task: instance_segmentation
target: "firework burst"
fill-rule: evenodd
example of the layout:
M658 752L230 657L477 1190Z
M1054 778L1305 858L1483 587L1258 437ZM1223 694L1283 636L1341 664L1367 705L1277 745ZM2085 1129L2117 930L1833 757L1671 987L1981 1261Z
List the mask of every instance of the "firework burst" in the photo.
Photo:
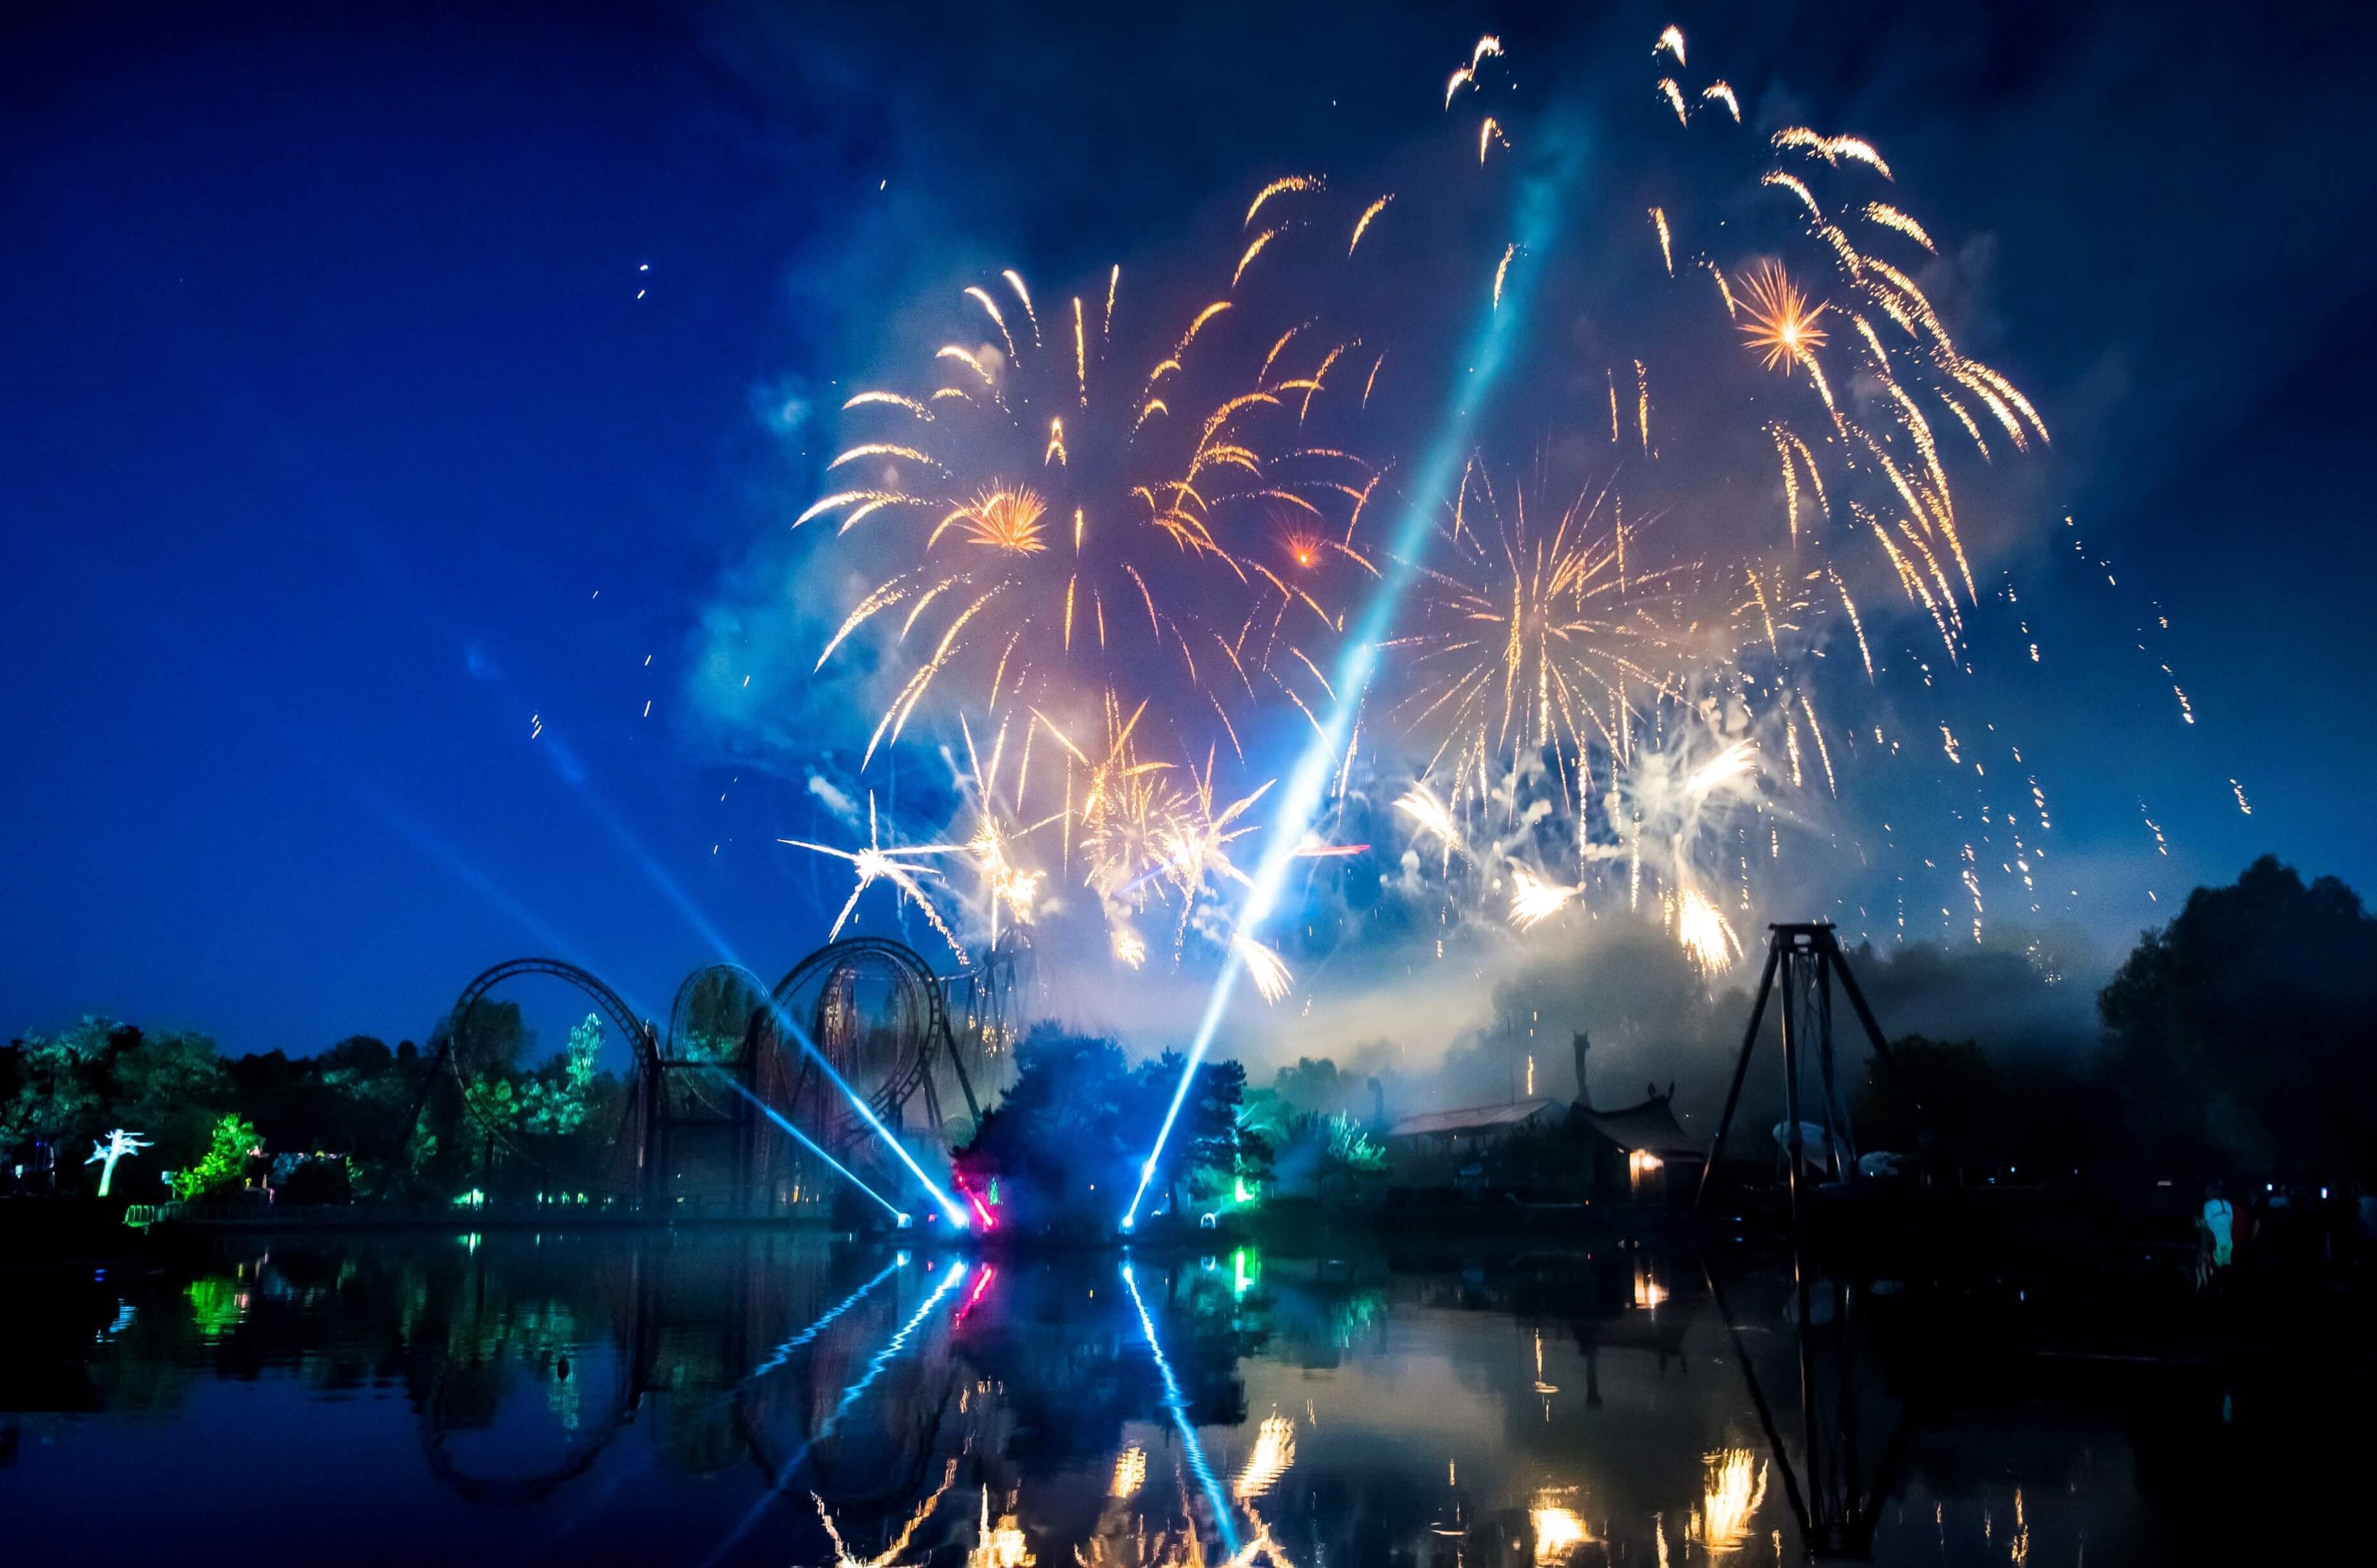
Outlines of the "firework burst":
M909 391L867 389L845 401L845 421L869 433L837 454L828 473L849 482L807 506L794 526L830 521L867 560L894 563L859 595L818 658L820 670L854 638L871 638L898 680L868 737L868 760L930 703L978 708L995 723L1017 708L1053 710L1129 689L1182 691L1228 722L1228 708L1269 694L1291 652L1334 636L1337 617L1314 592L1324 558L1359 560L1351 533L1375 475L1357 457L1307 435L1317 407L1352 391L1344 344L1299 329L1263 337L1244 300L1275 227L1244 248L1229 291L1172 328L1133 329L1117 268L1098 289L1038 305L1018 273L963 290L968 333L936 352L934 383ZM1248 219L1269 221L1321 185L1299 175L1265 186Z
M827 940L836 940L865 891L879 880L890 885L903 900L914 906L948 944L961 964L968 963L967 954L925 888L926 880L940 880L939 870L921 863L925 858L952 853L961 846L946 844L885 847L882 843L874 796L868 793L869 842L857 851L788 838L778 840L783 844L843 860L854 868L856 883L835 918Z
M1480 465L1473 461L1462 477L1413 603L1410 629L1387 645L1400 655L1405 689L1392 714L1406 730L1436 737L1424 773L1446 767L1459 795L1474 787L1482 796L1491 764L1509 767L1528 757L1548 757L1572 806L1581 808L1592 791L1596 757L1624 760L1638 713L1678 689L1692 652L1690 635L1671 622L1681 581L1677 568L1629 574L1625 555L1631 531L1608 488L1583 493L1548 516L1524 485L1513 488L1506 513ZM1425 828L1432 825L1407 796L1405 811Z

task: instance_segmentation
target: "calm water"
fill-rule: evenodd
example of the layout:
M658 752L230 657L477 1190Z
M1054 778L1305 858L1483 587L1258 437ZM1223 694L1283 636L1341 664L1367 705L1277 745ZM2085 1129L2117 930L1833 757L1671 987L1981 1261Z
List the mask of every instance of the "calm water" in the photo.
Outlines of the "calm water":
M1767 1402L1795 1486L1808 1488L1791 1296L1778 1274L1721 1272L1722 1311L1696 1263L1626 1252L1470 1263L1224 1254L1179 1262L974 1260L778 1233L567 1237L518 1234L233 1242L173 1268L6 1275L16 1346L0 1382L0 1506L12 1562L835 1563L834 1529L853 1560L916 1564L1216 1562L1250 1548L1287 1563L1758 1563L1801 1557L1790 1487L1757 1405ZM1872 1554L1884 1563L2156 1562L2201 1508L2190 1462L2220 1430L2219 1391L2188 1382L2029 1384L2003 1374L1929 1384L1906 1367L1954 1367L1961 1352L1912 1352L1888 1294L1851 1311L1845 1367L1820 1293L1820 1444L1881 1483Z

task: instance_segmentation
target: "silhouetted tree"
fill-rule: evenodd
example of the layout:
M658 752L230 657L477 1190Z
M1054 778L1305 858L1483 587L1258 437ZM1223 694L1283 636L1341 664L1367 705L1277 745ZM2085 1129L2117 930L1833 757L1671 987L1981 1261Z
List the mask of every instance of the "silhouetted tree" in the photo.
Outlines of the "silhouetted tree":
M195 1033L167 1032L142 1035L115 1053L110 1065L107 1088L108 1116L113 1123L145 1132L154 1143L154 1169L179 1168L198 1158L206 1151L213 1125L234 1104L233 1085L209 1037Z
M2112 1074L2149 1149L2167 1159L2227 1161L2256 1168L2344 1169L2365 1164L2377 1145L2377 928L2352 890L2330 876L2306 885L2293 869L2266 856L2249 867L2232 887L2196 889L2168 926L2147 932L2098 999Z
M1132 1164L1124 1129L1136 1099L1127 1057L1114 1041L1073 1035L1045 1024L1032 1030L1018 1050L1018 1077L1000 1104L985 1113L973 1138L954 1155L958 1171L972 1190L987 1193L996 1182L1002 1210L1027 1224L1057 1223L1087 1217L1093 1203L1093 1192L1102 1189L1111 1207L1115 1189Z
M974 1137L956 1155L957 1167L970 1188L984 1193L997 1181L1003 1207L1024 1223L1111 1225L1139 1185L1139 1167L1176 1091L1185 1059L1172 1051L1133 1069L1117 1043L1043 1026L1027 1035L1018 1054L1019 1076L1002 1102L985 1115ZM1182 1203L1193 1193L1226 1192L1240 1175L1258 1180L1268 1171L1269 1148L1260 1136L1238 1124L1246 1075L1239 1062L1208 1060L1196 1077L1148 1188Z
M1276 1070L1272 1090L1292 1111L1327 1113L1349 1109L1366 1095L1360 1080L1342 1071L1334 1059L1300 1057L1295 1064Z

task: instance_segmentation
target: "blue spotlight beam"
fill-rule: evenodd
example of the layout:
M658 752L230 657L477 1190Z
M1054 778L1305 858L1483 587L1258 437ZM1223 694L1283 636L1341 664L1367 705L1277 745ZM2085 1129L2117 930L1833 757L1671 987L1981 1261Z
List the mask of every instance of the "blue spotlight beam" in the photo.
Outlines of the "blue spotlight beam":
M1554 124L1546 138L1550 166L1523 181L1518 211L1519 251L1531 255L1535 264L1518 270L1478 325L1448 421L1427 452L1383 564L1383 575L1339 658L1327 720L1291 771L1234 930L1251 935L1274 911L1301 844L1317 818L1377 666L1380 645L1391 629L1427 543L1433 501L1456 480L1472 445L1477 414L1509 361L1557 225L1559 190L1575 162L1575 127ZM1234 943L1210 993L1177 1086L1146 1159L1120 1228L1131 1229L1196 1075L1215 1036L1245 965Z
M723 1081L729 1088L746 1098L786 1133L887 1210L897 1220L905 1220L908 1216L870 1187L783 1116L743 1085L729 1079Z
M1234 1559L1239 1545L1235 1519L1218 1479L1211 1466L1187 1415L1188 1403L1158 1340L1151 1316L1137 1286L1129 1262L1121 1264L1121 1275L1140 1316L1141 1325L1165 1392L1165 1402L1183 1442L1184 1453L1207 1498L1226 1550Z
M778 1022L840 1091L863 1119L883 1141L921 1183L953 1227L963 1230L970 1223L965 1209L927 1174L808 1037L806 1031L771 999L770 1009ZM780 1116L775 1119L789 1129Z

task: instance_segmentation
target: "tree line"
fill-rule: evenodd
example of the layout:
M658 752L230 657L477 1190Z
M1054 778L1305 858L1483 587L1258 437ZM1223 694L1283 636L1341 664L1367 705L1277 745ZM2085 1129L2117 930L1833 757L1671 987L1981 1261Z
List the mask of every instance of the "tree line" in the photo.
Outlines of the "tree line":
M2371 1179L2377 1153L2377 922L2337 878L2311 880L2265 856L2228 886L2197 888L2168 925L2146 931L2096 997L2097 1040L2029 1039L2011 1026L1991 1036L1903 1035L1893 1047L1905 1083L1869 1061L1853 1113L1862 1147L1911 1148L1919 1136L1906 1093L1922 1107L1921 1131L1959 1165L2013 1171L2264 1174L2294 1179ZM164 1197L161 1173L176 1172L175 1192L199 1197L277 1179L328 1197L445 1197L465 1189L601 1188L625 1107L627 1085L600 1066L603 1024L590 1013L558 1051L540 1056L515 1004L484 1000L424 1047L354 1035L310 1058L274 1051L226 1059L208 1036L91 1018L0 1053L0 1184L19 1191L91 1192L100 1179L86 1158L116 1128L150 1140L115 1176L117 1196ZM958 1177L980 1200L1057 1227L1111 1216L1127 1204L1181 1075L1177 1052L1134 1063L1117 1042L1042 1024L1022 1044L1018 1080L955 1155ZM1302 1059L1257 1089L1238 1061L1208 1060L1183 1103L1142 1211L1205 1212L1271 1186L1325 1197L1379 1176L1385 1104L1379 1082L1325 1059ZM1732 1046L1713 1031L1690 1054L1726 1067ZM1562 1039L1560 1019L1530 1009L1546 1039ZM1890 965L1921 986L1927 962ZM1861 975L1879 965L1869 949L1852 957Z
M274 1051L224 1057L210 1037L193 1031L152 1031L95 1015L51 1035L29 1035L0 1056L0 1186L18 1192L82 1193L97 1185L79 1167L118 1128L144 1134L149 1143L116 1171L113 1194L135 1201L211 1198L268 1186L289 1202L448 1197L468 1187L585 1185L597 1182L627 1093L617 1076L600 1067L603 1024L591 1013L571 1030L564 1048L539 1060L516 1003L482 1000L457 1034L450 1024L424 1047L356 1035L310 1057Z

